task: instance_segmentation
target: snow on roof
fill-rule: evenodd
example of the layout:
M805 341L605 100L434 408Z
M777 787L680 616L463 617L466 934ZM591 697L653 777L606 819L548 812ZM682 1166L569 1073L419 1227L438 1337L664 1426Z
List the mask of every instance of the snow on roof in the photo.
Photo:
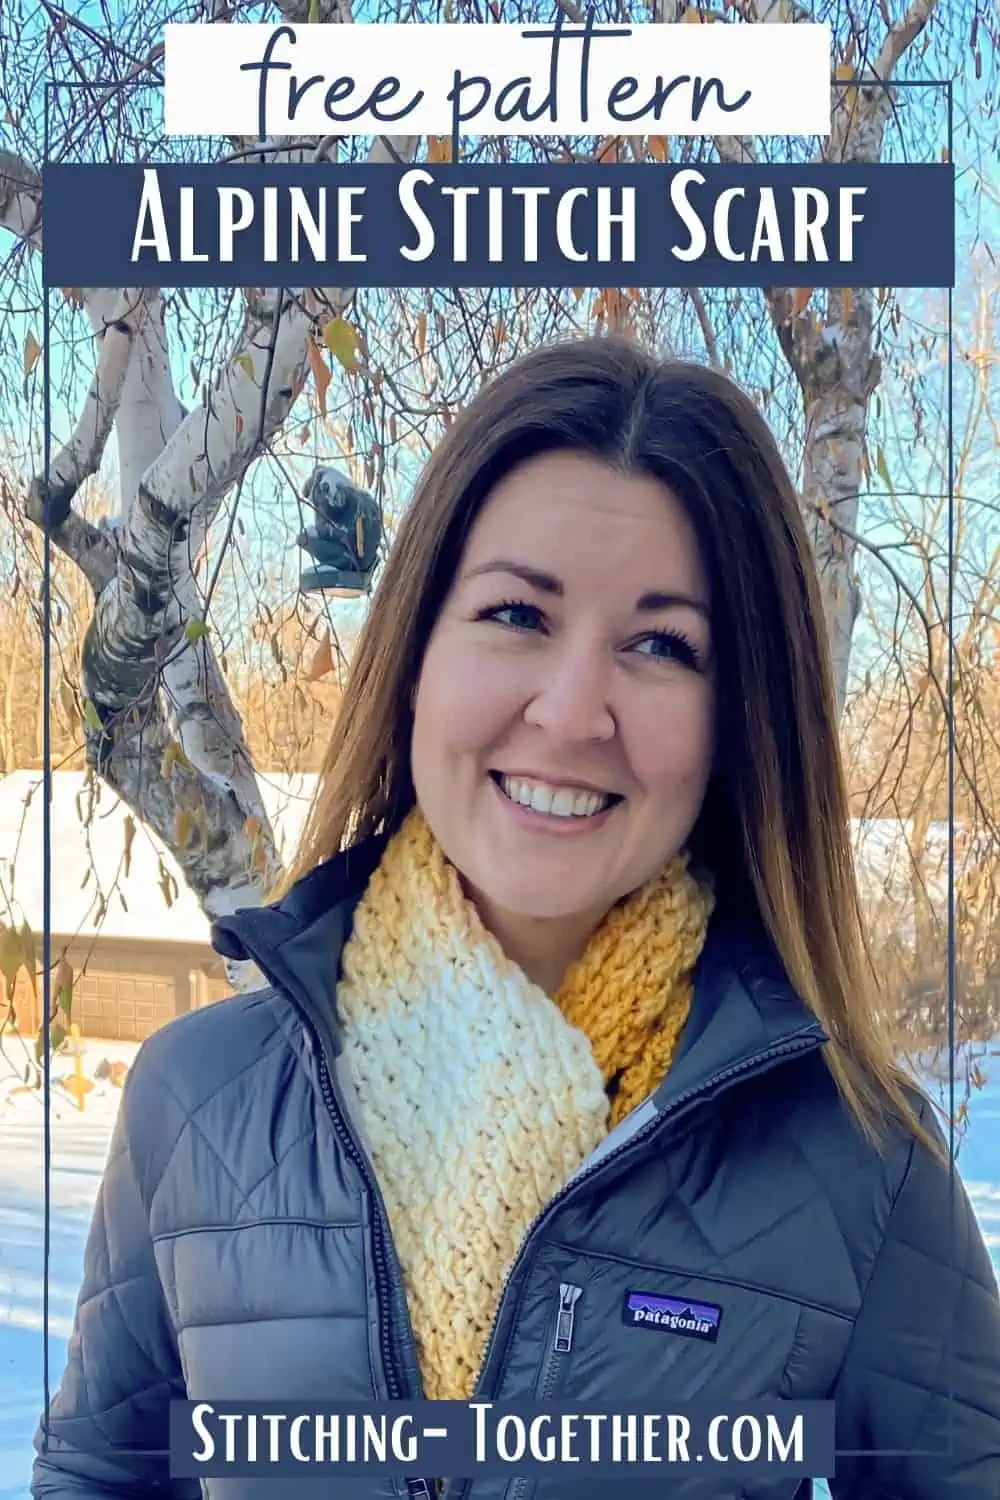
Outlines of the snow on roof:
M110 938L209 943L209 926L170 852L149 831L137 825L128 877L122 868L127 808L106 786L80 772L58 771L53 774L52 839L53 847L52 932L62 937L103 935ZM25 919L40 934L43 917L42 771L22 770L0 777L0 921L20 923ZM906 929L912 919L913 883L912 828L907 822L889 819L854 820L854 846L863 897L872 917L881 912ZM260 772L258 781L282 856L289 857L298 840L316 783L315 775L288 775ZM932 823L920 859L920 886L942 912L947 902L947 824ZM161 860L176 882L178 893L168 907L161 885ZM957 829L956 863L959 868L974 855Z
M124 872L125 821L130 809L105 785L82 772L58 771L52 775L52 884L51 931L61 937L104 938L209 944L210 925L185 883L175 859L156 836L137 823L128 876ZM43 929L43 775L41 770L21 770L0 777L0 920L20 925L25 919L37 934ZM259 773L258 783L281 853L286 859L293 852L309 807L317 777ZM162 864L175 880L177 893L168 907L162 887Z

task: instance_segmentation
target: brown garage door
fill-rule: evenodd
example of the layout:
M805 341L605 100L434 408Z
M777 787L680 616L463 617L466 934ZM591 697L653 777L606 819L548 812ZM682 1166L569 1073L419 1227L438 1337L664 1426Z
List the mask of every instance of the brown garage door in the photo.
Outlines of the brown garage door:
M52 943L53 956L66 955L74 970L73 1016L84 1036L124 1041L141 1041L179 1014L220 999L229 992L220 960L211 950L199 945L117 942L105 939L89 945L57 938ZM15 991L16 1029L26 1035L36 1035L41 1025L41 983L38 975L36 996L23 971L19 974Z
M171 975L117 973L96 971L80 975L74 989L74 1012L83 1035L126 1041L142 1041L177 1014L175 979Z

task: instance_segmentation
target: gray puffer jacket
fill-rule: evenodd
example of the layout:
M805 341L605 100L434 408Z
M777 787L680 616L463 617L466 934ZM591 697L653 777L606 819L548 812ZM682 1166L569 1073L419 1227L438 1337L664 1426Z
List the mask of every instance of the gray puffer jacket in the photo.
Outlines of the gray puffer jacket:
M836 1399L839 1466L831 1487L836 1500L997 1500L1000 1495L1000 1299L987 1252L960 1182L923 1150L901 1140L879 1155L854 1130L823 1064L824 1036L759 942L715 920L699 969L692 1013L670 1076L540 1215L515 1261L495 1324L477 1390L498 1402L553 1398L591 1409L625 1399L655 1407L686 1400ZM199 1484L168 1477L168 1406L172 1398L328 1402L420 1397L417 1361L396 1259L338 1049L335 1002L338 961L355 902L381 850L372 843L308 875L279 908L238 913L215 930L220 952L255 959L271 987L177 1019L145 1043L129 1076L91 1232L67 1370L52 1404L45 1454L40 1431L31 1493L49 1500L199 1496ZM681 1480L629 1481L628 1493L703 1500L791 1500L807 1491L791 1479L737 1479L725 1465L707 1465ZM633 1293L691 1299L723 1310L715 1340L629 1326L622 1309ZM595 1500L609 1485L563 1469L516 1488L528 1500ZM413 1480L305 1481L305 1492L370 1500L427 1493ZM276 1500L300 1488L284 1479L206 1481L210 1500ZM505 1481L481 1479L451 1486L449 1500L506 1500ZM572 1337L553 1350L561 1286L574 1289Z

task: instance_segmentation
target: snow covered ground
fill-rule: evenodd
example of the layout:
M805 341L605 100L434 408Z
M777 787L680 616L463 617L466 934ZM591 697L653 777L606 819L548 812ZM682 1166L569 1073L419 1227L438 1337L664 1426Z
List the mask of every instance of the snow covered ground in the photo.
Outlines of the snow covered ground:
M33 1436L43 1400L43 1111L39 1094L13 1088L10 1070L0 1057L0 1500L23 1500L28 1493ZM121 1093L111 1080L98 1081L86 1097L82 1112L59 1082L72 1071L72 1062L60 1057L53 1069L52 1111L49 1339L50 1387L55 1390L62 1371L80 1275L85 1238ZM997 1266L1000 1272L1000 1055L983 1062L989 1073L988 1087L974 1097L970 1114L971 1125L959 1158L960 1169L974 1203ZM102 1060L128 1062L136 1048L126 1044L86 1042L81 1065L91 1079ZM17 1041L4 1041L5 1056L17 1063Z

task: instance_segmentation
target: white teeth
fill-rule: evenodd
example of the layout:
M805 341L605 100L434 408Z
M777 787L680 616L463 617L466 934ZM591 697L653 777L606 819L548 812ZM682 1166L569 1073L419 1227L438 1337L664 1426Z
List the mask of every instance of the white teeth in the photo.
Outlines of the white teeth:
M609 805L611 800L609 796L590 792L577 791L571 788L553 788L543 784L504 776L499 779L502 789L511 800L536 811L559 817L590 817L603 810Z

